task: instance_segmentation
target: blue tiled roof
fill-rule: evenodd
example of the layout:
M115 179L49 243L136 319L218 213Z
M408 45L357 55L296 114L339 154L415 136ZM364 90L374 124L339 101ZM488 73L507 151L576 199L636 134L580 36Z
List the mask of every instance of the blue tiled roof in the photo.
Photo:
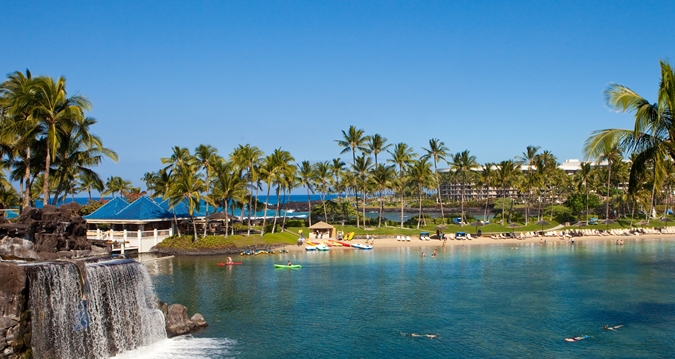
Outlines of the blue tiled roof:
M95 211L89 215L82 217L85 219L113 219L117 213L129 205L129 203L120 197L116 197L111 200Z
M121 220L144 220L159 219L172 218L173 215L161 207L154 201L146 196L142 196L115 215L114 219Z

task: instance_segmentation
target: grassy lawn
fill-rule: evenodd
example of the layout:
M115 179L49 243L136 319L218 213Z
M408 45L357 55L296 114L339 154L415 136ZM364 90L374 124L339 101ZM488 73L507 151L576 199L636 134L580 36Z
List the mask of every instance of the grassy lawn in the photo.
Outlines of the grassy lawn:
M184 250L198 250L221 249L231 247L236 247L243 248L250 245L285 244L295 244L298 237L290 233L275 233L262 236L256 234L251 236L241 235L232 235L226 238L225 236L209 236L201 238L194 242L192 236L176 236L168 238L159 243L156 247L163 248L177 249Z

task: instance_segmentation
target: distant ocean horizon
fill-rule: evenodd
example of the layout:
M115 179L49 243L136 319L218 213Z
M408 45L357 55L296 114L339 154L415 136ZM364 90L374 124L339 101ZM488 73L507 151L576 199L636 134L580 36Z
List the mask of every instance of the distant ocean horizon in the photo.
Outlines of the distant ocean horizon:
M280 203L301 202L307 203L307 194L293 194L289 196L281 196ZM90 200L88 196L84 197L75 197L74 202L85 206ZM91 200L95 201L99 201L103 200L108 201L114 198L111 196L92 196ZM277 201L277 195L270 195L268 201L269 205L276 205ZM310 194L310 201L318 201L322 199L320 194ZM57 206L73 202L73 198L69 197L62 201L58 201ZM36 208L42 208L43 204L42 200L39 199L35 201L36 205ZM336 199L338 195L331 194L325 196L326 200ZM266 195L260 195L256 197L261 202L265 203ZM120 195L115 197L121 197Z

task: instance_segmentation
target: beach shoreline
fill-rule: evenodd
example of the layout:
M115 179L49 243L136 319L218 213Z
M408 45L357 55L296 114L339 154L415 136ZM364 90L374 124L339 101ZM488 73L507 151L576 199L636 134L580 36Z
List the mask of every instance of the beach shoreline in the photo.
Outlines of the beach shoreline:
M470 246L493 245L509 245L514 247L527 244L565 244L574 245L570 241L570 237L553 236L531 237L520 239L511 238L503 239L494 239L487 236L483 236L469 240L447 240L444 246ZM442 248L444 245L443 241L437 239L425 240L424 241L417 238L411 238L410 242L398 240L394 237L371 239L373 249L384 248L418 248L431 247ZM667 234L646 234L638 236L630 235L584 236L574 237L574 243L593 242L610 242L615 244L619 241L643 239L651 240L656 239L675 239L675 234L671 237ZM306 251L306 245L288 245L284 248L289 251ZM354 239L345 243L357 243L366 244L366 239ZM348 250L353 249L350 247L331 247L330 250ZM327 239L319 242L327 244Z

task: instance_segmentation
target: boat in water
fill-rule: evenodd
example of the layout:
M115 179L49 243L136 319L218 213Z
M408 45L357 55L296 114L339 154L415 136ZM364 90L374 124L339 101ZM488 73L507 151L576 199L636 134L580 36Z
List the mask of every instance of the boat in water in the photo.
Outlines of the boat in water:
M355 243L351 245L351 247L365 250L369 250L373 248L371 245L363 244L359 243Z

